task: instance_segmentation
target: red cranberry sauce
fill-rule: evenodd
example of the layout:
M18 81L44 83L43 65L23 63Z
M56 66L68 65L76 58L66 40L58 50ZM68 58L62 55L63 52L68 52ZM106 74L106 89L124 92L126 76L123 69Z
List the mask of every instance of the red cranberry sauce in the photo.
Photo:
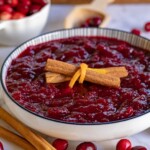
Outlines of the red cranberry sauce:
M131 117L139 115L150 109L150 53L119 40L100 37L75 37L52 41L34 46L28 47L22 54L12 61L7 73L6 82L8 90L13 98L20 104L27 109L39 115L50 118L61 120L68 122L86 123L107 122ZM68 82L57 84L46 84L44 72L44 67L48 58L55 59L75 64L86 63L90 67L97 68L121 66L125 66L129 72L129 76L125 78L121 79L121 88L111 88L87 82L80 84L76 83L72 90L68 86Z

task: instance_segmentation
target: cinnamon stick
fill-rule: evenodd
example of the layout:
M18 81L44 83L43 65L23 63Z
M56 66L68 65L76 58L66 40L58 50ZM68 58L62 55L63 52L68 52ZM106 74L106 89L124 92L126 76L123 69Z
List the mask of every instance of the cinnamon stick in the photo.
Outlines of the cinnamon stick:
M46 82L49 83L59 83L63 82L68 81L72 78L68 76L67 76L57 73L47 72L46 75Z
M56 150L52 145L51 148L48 144L44 144L46 143L42 141L41 138L40 138L26 126L21 122L12 116L6 111L2 108L0 108L0 118L7 123L18 132L29 142L38 150Z
M0 127L0 137L1 137L17 145L26 150L36 150L36 148L23 138L16 134L6 129L1 126Z
M106 69L106 74L101 74L97 72L90 69L87 69L86 73L85 80L96 84L100 84L106 86L117 87L117 89L120 85L120 78L119 78L115 76L124 77L128 75L128 74L125 68L124 67L122 68L120 68L119 72L117 67L114 72L113 69L114 68L110 68ZM51 71L53 73L57 73L63 75L72 77L74 74L79 68L80 67L76 66L75 65L60 61L51 59L48 59L46 65L45 70L47 71ZM46 77L47 83L50 83L50 77L48 73L46 73ZM120 70L121 70L123 69L123 73L120 73L119 75ZM115 74L115 71L117 72Z
M121 78L128 76L128 72L125 67L110 67L106 68L102 68L100 69L93 68L91 69L98 72L100 70L105 70L106 71L106 75L111 75L116 77Z
M64 75L58 73L46 72L46 82L49 83L59 83L71 80L71 77ZM126 77L128 74L125 68L123 67L113 67L109 68L105 68L106 74L112 75L119 78L124 77ZM100 72L98 71L102 69L91 69L98 72Z
M56 150L48 141L41 136L35 133L40 140L46 145L52 149L50 150Z

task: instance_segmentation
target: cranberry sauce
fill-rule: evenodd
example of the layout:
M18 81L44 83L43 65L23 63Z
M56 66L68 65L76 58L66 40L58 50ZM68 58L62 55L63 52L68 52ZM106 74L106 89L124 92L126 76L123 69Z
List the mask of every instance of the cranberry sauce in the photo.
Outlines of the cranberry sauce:
M39 115L50 118L61 120L68 122L86 123L107 122L131 117L139 115L150 109L150 53L119 40L100 37L75 37L52 41L34 46L28 47L22 54L12 61L7 73L6 82L8 90L13 98L20 104L27 109ZM129 72L128 77L121 79L121 88L112 88L86 82L82 84L76 83L72 90L68 86L68 82L57 84L47 84L45 81L44 67L48 58L55 59L75 64L86 63L89 67L98 68L118 66L125 66Z

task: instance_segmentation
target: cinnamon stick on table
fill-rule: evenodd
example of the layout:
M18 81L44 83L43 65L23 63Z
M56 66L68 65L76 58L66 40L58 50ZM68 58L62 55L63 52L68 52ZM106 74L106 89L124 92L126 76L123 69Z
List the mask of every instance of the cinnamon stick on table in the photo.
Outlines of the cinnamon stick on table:
M26 126L21 122L12 116L6 111L1 107L0 110L0 119L1 119L7 123L13 128L17 131L30 143L37 149L35 150L57 150L49 143L44 141L47 141L43 139L43 138L36 134L32 131Z
M110 67L112 68L105 68L105 74L99 74L96 68L94 72L94 70L93 68L87 69L85 77L85 80L96 84L100 84L105 86L114 87L120 87L120 77L124 77L128 75L128 73L125 67L114 67L116 68ZM64 81L65 80L69 80L68 76L69 77L72 77L79 68L80 67L76 66L75 65L60 61L51 59L48 59L46 65L45 69L46 71L50 71L52 73L46 73L46 82L49 83L53 83L50 81L54 81L51 74L56 73L54 79L55 79L60 76L57 74L65 75L65 76L61 76L62 80L61 78L61 82L64 77ZM104 71L104 68L103 69ZM66 79L65 77L66 76Z
M26 150L36 150L36 148L23 138L16 134L6 129L1 126L0 127L0 137L1 137L17 145Z

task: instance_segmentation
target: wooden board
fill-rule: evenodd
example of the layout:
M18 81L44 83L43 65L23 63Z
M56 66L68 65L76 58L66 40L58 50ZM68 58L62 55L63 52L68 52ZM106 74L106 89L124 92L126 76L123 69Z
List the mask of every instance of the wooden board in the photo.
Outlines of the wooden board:
M150 0L116 0L115 3L150 3Z
M92 2L92 0L51 0L53 4L83 4ZM150 3L150 0L115 0L115 3L120 3L122 4L125 3L123 4L128 3Z

